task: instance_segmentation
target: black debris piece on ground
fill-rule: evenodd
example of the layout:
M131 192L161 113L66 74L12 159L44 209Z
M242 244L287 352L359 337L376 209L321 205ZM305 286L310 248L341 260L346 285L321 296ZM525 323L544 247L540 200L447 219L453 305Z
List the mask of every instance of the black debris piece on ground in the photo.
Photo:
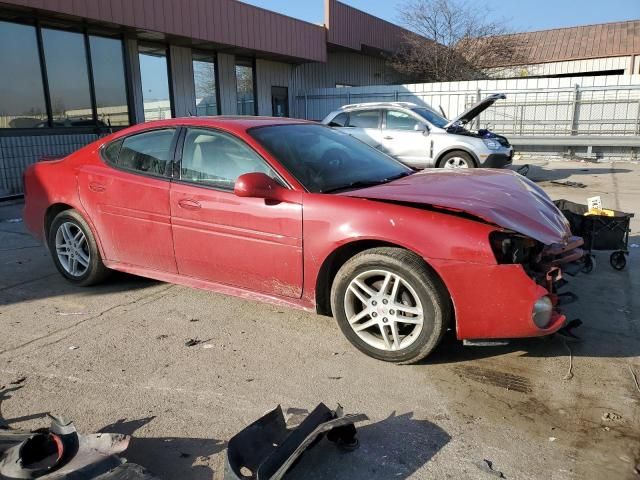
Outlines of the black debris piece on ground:
M86 435L78 434L73 423L60 417L51 416L51 424L49 428L32 432L15 430L0 430L0 478L56 480L68 479L81 480L159 480L155 476L139 465L126 463L126 459L117 456L128 448L130 437L126 435L105 433Z
M530 168L530 166L528 163L517 168L516 172L521 175L526 177L529 172Z
M320 403L313 411L304 417L300 424L293 428L288 428L281 406L277 407L241 431L229 440L225 465L224 480L239 480L245 478L257 478L261 480L280 480L301 455L309 448L317 445L321 437L326 435L327 439L346 451L355 450L359 444L356 435L355 423L369 420L365 414L345 415L339 405L334 411Z
M185 346L190 347L198 345L204 341L197 339L190 339L185 342Z
M168 335L164 334L161 334L156 337L157 340L163 340L168 338Z
M490 461L485 459L481 462L476 463L476 465L479 469L497 478L506 479L505 475L501 471L494 469L493 464L494 463Z
M27 378L25 377L20 377L20 378L12 382L10 382L10 385L19 385L25 382Z
M563 337L568 340L573 341L579 341L582 339L573 333L573 331L576 328L582 325L584 323L579 319L575 319L568 322L567 324L557 331L557 334Z
M580 182L568 181L551 181L550 183L558 185L571 187L576 188L585 188L588 186L585 184Z

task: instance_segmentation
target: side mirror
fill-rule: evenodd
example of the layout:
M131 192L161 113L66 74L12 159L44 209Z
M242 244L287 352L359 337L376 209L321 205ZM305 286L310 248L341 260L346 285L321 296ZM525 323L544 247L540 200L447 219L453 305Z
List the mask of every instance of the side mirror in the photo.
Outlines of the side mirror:
M234 190L235 195L242 197L246 197L261 198L267 200L278 201L282 201L282 193L287 190L270 177L263 173L257 172L243 174L238 177L235 183Z
M426 124L418 122L414 126L414 130L417 131L421 132L425 134L429 132L429 130Z

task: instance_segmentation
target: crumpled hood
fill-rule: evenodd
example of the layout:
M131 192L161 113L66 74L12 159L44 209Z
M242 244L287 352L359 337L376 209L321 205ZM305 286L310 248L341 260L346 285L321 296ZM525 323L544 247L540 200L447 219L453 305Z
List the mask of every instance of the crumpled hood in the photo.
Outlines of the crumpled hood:
M543 190L526 178L510 170L478 169L460 170L430 169L381 185L340 193L340 195L378 200L403 202L426 205L468 213L485 221L527 236L548 245L556 243L565 243L571 235L568 222Z

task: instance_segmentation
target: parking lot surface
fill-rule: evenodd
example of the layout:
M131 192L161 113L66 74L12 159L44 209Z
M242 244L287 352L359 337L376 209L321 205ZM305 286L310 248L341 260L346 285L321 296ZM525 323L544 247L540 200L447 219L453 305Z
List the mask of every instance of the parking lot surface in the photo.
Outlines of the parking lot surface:
M410 366L386 364L364 356L348 344L333 319L117 273L104 286L73 288L57 273L46 250L28 235L19 221L21 204L0 205L0 414L0 421L16 429L47 426L46 411L72 418L81 432L103 431L132 434L134 438L125 456L165 479L221 479L227 439L274 407L311 409L321 401L334 408L339 402L347 412L364 412L371 420L360 427L360 449L343 454L325 441L306 454L289 477L303 479L481 479L496 478L479 467L486 459L508 479L634 479L640 463L640 393L634 375L640 380L640 178L640 165L631 163L534 162L529 174L555 199L563 198L582 203L594 195L601 195L605 207L634 213L627 269L619 272L610 268L607 252L596 252L597 266L591 274L570 278L568 289L579 295L581 300L565 308L570 319L579 318L585 323L576 332L583 341L569 344L560 337L520 340L503 347L464 347L451 336L422 364ZM585 189L554 183L549 180L583 182Z

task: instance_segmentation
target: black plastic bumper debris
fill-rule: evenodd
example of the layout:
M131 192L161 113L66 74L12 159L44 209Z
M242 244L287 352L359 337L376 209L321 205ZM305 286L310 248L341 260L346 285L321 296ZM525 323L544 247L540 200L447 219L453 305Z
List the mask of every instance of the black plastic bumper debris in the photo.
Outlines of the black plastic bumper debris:
M119 434L102 434L82 435L78 434L73 424L53 416L50 429L33 432L23 432L12 430L0 430L0 480L17 479L33 479L52 480L56 479L77 480L159 480L140 466L128 463L117 455L128 448L130 437Z
M277 407L250 425L229 440L228 446L224 480L250 479L263 480L280 480L299 457L325 434L329 440L346 450L352 450L358 447L355 424L369 419L365 414L344 415L340 406L334 411L321 403L296 427L288 430L281 406Z

